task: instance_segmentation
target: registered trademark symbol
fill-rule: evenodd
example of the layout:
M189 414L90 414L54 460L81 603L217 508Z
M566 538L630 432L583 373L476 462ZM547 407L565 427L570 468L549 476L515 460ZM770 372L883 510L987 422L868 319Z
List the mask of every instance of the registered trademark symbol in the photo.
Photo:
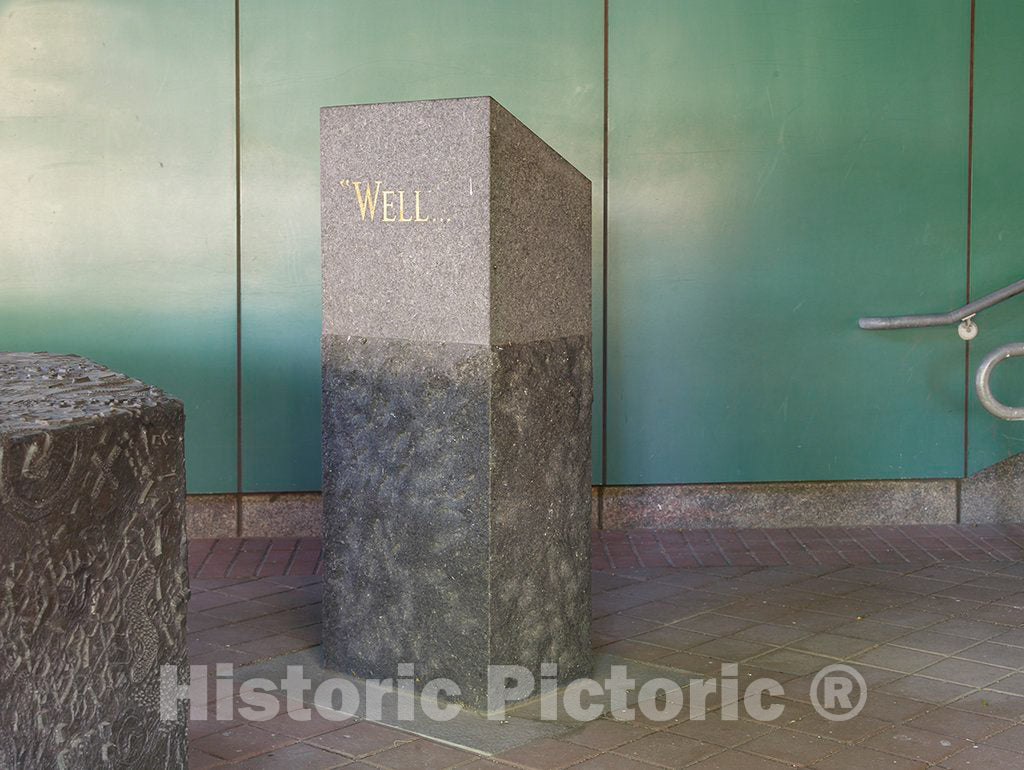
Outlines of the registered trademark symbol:
M812 680L809 693L812 705L820 716L831 721L846 721L855 717L865 707L867 695L867 685L863 676L853 667L842 664L834 664L821 669Z

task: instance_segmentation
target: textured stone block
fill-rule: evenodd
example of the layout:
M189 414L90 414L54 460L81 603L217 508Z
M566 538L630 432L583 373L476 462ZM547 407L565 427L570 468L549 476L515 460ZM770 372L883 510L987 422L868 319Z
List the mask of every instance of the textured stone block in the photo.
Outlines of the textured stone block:
M184 523L183 409L180 403L158 390L76 356L0 353L0 582L0 768L174 768L186 766L186 721L166 722L160 720L160 665L186 666L185 625L187 586Z
M468 99L326 108L321 112L322 234L323 257L324 649L327 665L363 677L395 677L398 663L414 663L419 682L443 676L459 684L465 704L485 706L488 664L523 665L539 676L541 663L557 663L562 682L580 676L590 669L590 603L589 586L591 358L590 327L590 182L490 98Z

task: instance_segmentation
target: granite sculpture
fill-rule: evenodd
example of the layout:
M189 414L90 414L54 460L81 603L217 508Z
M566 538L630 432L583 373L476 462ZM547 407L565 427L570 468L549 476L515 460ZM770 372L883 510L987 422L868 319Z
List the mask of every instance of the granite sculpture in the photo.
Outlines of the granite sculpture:
M560 683L590 671L590 434L592 391L591 334L591 194L589 181L494 100L485 97L325 108L321 112L321 204L323 266L324 654L328 666L363 678L395 677L399 663L413 663L418 684L441 676L456 682L462 704L485 708L488 665L519 665L539 676L541 663L556 664Z

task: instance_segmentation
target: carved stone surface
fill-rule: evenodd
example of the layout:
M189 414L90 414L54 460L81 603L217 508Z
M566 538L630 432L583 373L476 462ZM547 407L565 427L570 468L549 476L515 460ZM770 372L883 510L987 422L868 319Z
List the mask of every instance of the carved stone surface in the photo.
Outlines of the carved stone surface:
M539 676L543 662L557 664L559 680L566 682L590 671L590 433L592 390L590 327L590 182L499 105L485 98L326 108L321 113L322 236L323 252L324 651L327 665L362 678L394 677L399 663L413 663L419 683L443 676L459 684L462 702L478 708L487 704L487 665L521 665ZM393 207L371 214L365 195L378 184Z
M186 713L182 708L177 722L160 721L160 665L175 665L186 670L185 612L188 593L184 528L183 410L181 403L151 387L76 356L0 352L0 624L0 768L185 768Z

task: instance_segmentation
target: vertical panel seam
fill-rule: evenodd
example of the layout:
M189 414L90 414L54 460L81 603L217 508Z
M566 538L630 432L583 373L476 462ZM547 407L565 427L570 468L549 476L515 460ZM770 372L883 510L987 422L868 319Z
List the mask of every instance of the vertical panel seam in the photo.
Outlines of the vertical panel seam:
M969 78L968 89L967 181L966 200L965 288L966 302L970 303L971 297L972 247L972 234L973 162L974 102L976 0L970 0ZM963 429L963 477L967 478L969 471L969 423L971 388L971 368L970 364L971 344L967 341L964 347L964 406ZM958 506L957 515L958 524L960 519Z
M242 515L243 470L242 423L243 410L242 403L242 334L241 251L241 198L240 179L241 173L240 148L240 33L239 0L234 0L234 64L235 162L235 287L236 321L235 325L236 349L235 371L236 381L236 492L235 508L236 534L241 537L243 528Z
M607 449L608 351L607 346L608 332L608 145L609 81L609 0L604 0L603 7L603 123L602 146L602 274L601 341L601 441L600 484L598 492L598 528L603 530L604 518L604 488L607 483Z

